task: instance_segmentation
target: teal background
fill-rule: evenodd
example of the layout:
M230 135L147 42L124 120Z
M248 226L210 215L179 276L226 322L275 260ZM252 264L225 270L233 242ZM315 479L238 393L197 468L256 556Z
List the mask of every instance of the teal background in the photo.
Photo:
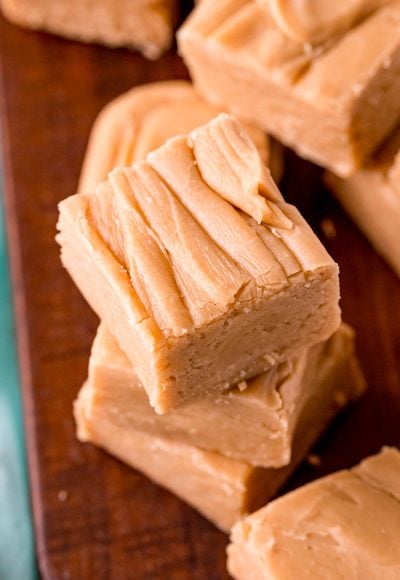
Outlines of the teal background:
M17 362L7 252L4 228L2 174L0 166L0 192L1 196L0 227L0 580L32 580L37 577L33 544L25 453L18 366Z

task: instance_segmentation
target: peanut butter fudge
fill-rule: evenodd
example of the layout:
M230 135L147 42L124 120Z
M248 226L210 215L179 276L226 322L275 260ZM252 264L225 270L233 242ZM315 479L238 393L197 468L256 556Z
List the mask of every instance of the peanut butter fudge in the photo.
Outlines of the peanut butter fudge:
M334 2L327 0L258 0L269 10L276 24L283 33L294 41L305 43L309 42L318 43L347 31L375 10L393 0L348 0L344 2Z
M93 345L89 367L89 382L92 388L92 404L107 411L111 422L124 428L129 428L174 442L185 443L257 466L280 467L288 464L291 459L293 435L304 408L323 391L332 393L334 384L338 390L337 399L341 397L341 382L345 383L349 375L359 379L361 389L363 381L354 352L354 332L345 324L327 341L320 343L253 379L243 382L218 396L201 398L163 416L156 415L149 404L147 396L129 361L105 326L101 324Z
M400 130L398 128L379 153L366 166L351 177L345 180L328 173L325 179L335 195L354 221L368 238L378 253L384 257L394 270L400 277Z
M227 531L243 516L257 509L274 496L331 421L343 407L362 393L364 386L358 370L350 357L340 353L338 357L322 367L323 375L320 379L320 387L303 407L295 432L292 459L290 464L280 469L253 467L246 462L232 459L218 453L204 450L191 444L174 441L162 434L152 434L132 428L131 409L126 407L127 399L119 395L120 385L111 381L108 386L109 394L105 396L105 385L101 386L90 378L82 389L75 404L75 415L78 426L79 440L91 442L102 447L131 466L141 471L153 480L167 488L197 509L220 528ZM142 406L137 406L137 413L142 413ZM109 373L110 380L114 382L114 377ZM214 429L210 419L209 428Z
M99 183L107 178L107 174L115 167L131 165L134 161L141 160L151 151L162 145L168 138L181 134L186 134L219 114L222 109L208 103L200 97L188 81L164 81L136 87L110 102L100 113L92 130L81 174L78 193L92 192ZM283 164L281 150L277 143L272 144L263 131L247 123L245 127L257 148L264 163L268 165L275 180L279 179Z
M400 451L394 448L384 448L380 453L365 460L352 469L341 471L311 483L276 500L236 525L232 532L232 542L228 548L228 568L231 575L238 580L260 579L277 580L345 579L392 580L400 579Z
M396 126L400 118L398 99L400 91L400 0L389 2L374 0L338 2L323 0L312 2L244 0L205 0L199 4L178 33L179 49L190 71L195 86L210 101L247 120L255 123L303 156L345 177L355 172Z
M250 138L234 118L222 115L186 136L176 137L129 168L116 168L93 193L72 196L60 204L59 236L63 263L93 309L107 325L130 360L156 411L162 413L207 392L218 392L269 369L304 348L328 338L340 324L338 268L296 209L284 201Z
M176 18L176 0L13 0L0 0L0 5L5 16L15 24L26 27L49 32L84 42L103 44L113 47L126 47L139 50L147 57L151 59L157 58L170 47L173 39L173 30Z

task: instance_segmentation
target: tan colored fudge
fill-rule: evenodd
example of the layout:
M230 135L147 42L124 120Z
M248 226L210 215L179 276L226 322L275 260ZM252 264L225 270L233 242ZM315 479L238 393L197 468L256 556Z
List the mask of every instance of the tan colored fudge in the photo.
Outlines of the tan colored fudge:
M335 195L354 221L368 238L378 253L384 257L394 270L400 277L400 129L398 129L372 161L347 180L341 179L332 174L327 174L326 181Z
M354 353L354 332L344 324L329 340L318 344L256 378L243 382L218 396L201 398L163 416L155 414L148 401L147 396L129 361L105 326L101 324L93 345L89 367L89 382L93 390L92 404L107 410L110 421L121 427L132 429L179 443L189 444L258 466L271 467L282 467L291 461L293 435L303 410L314 399L319 399L323 391L331 393L336 385L338 401L341 397L341 382L345 382L349 375L362 379Z
M109 171L118 166L127 166L146 157L149 152L159 147L169 138L181 134L186 134L207 122L222 112L221 108L207 103L194 89L190 82L184 81L164 81L136 87L113 100L101 111L92 129L83 165L78 189L79 193L91 192L100 182L106 179ZM271 142L262 130L247 123L246 129L257 148L263 161L270 169L275 181L279 181L283 168L282 149L276 142Z
M331 364L323 366L324 374L320 389L316 391L303 408L296 428L291 464L279 469L254 467L245 462L231 459L215 452L205 451L193 445L172 441L161 434L155 435L132 428L131 413L126 407L126 399L118 395L120 385L109 383L109 396L104 396L105 387L90 378L81 391L75 405L75 412L80 440L91 442L102 447L131 466L141 471L153 480L168 489L193 506L220 528L226 531L243 516L257 509L274 496L338 412L348 403L362 394L364 383L351 357L339 352L337 360L331 359ZM142 412L142 407L138 407L138 412Z
M279 29L292 40L303 43L319 43L346 32L374 11L384 6L392 0L346 0L346 2L332 2L332 0L258 0L261 5L270 10L271 15Z
M296 209L284 201L251 140L234 118L222 115L215 120L186 136L176 137L129 168L116 168L92 194L72 196L61 203L58 241L62 248L62 261L92 308L107 325L132 363L157 412L164 413L207 392L218 392L269 369L304 348L328 338L340 324L338 268Z
M384 3L379 9L373 10L349 29L344 28L316 43L311 32L310 41L293 40L277 23L271 11L271 2L263 2L256 0L205 0L199 4L178 33L179 50L189 69L196 88L210 101L224 107L241 118L255 123L303 156L343 176L353 174L389 134L400 120L399 96L400 92L400 0ZM344 3L332 2L335 6L345 8ZM305 7L306 3L296 2L296 6ZM283 4L275 0L272 5ZM350 10L351 1L345 5Z
M137 49L150 59L158 58L171 45L173 38L173 30L176 18L176 0L0 0L0 6L5 16L14 23L21 26L45 31L84 42L102 44L113 47L125 47Z
M232 532L232 542L228 548L228 570L236 580L293 580L342 580L398 580L400 576L400 451L394 448L384 448L379 454L368 458L352 469L341 471L311 483L276 500L236 525Z

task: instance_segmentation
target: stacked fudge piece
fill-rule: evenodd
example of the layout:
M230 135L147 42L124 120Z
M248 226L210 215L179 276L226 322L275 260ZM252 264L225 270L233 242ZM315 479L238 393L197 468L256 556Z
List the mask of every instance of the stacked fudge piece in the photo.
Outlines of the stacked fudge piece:
M400 274L400 251L398 242L400 227L399 161L400 81L400 0L360 0L344 2L277 0L203 0L178 33L179 49L191 73L195 86L204 97L231 112L253 122L299 153L329 170L327 182L343 206L396 273Z
M189 114L191 98L199 112L198 99L188 84L172 84L172 91L183 91L168 103L166 86L154 85L141 90L153 92L153 106L140 113L140 91L127 94L105 111L96 124L86 157L79 194L61 202L58 241L62 248L62 262L102 322L93 345L88 378L75 405L79 438L98 444L188 501L225 531L242 516L261 506L275 493L341 407L361 393L364 385L354 356L353 331L340 323L338 269L295 207L285 203L258 151L267 156L267 144L258 131L251 129L257 148L243 127L232 117L223 114L192 131L194 126L209 119ZM156 126L165 139L175 127L186 125L189 134L171 138L148 154L154 144L159 145ZM113 140L112 127L118 127L117 110L125 112L124 140ZM204 104L204 117L211 118L216 111ZM95 177L103 178L111 168L106 180L94 187ZM97 145L104 154L96 156ZM175 126L174 114L181 119Z

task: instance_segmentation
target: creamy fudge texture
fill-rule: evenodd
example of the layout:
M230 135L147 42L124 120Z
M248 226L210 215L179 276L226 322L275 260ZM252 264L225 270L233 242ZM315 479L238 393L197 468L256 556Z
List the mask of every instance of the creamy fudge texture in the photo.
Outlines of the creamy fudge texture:
M400 577L400 451L394 448L383 448L379 454L368 458L352 469L341 471L300 488L273 502L245 519L234 527L228 552L228 568L232 576L238 580L258 579L279 580L341 579L396 580Z
M26 27L45 31L85 42L102 44L114 47L125 46L129 48L140 50L145 56L151 59L157 58L170 47L173 37L173 29L176 17L176 0L56 0L0 0L1 9L6 17L16 24Z
M181 134L186 134L219 114L223 110L206 102L187 81L164 81L136 87L110 102L100 113L93 127L83 165L78 189L79 193L91 192L102 181L106 179L108 174L114 167L131 165L135 161L143 159L151 151L159 147L169 138ZM274 179L278 181L282 171L283 160L281 148L275 143L271 143L263 131L247 123L245 127L265 164L270 167Z
M305 407L321 397L320 392L332 392L336 386L338 400L341 396L341 383L346 381L349 375L359 378L360 390L363 382L354 353L354 332L345 324L329 339L306 350L255 378L241 383L218 396L200 398L163 416L156 415L149 404L147 396L129 361L105 326L101 324L93 345L89 367L89 380L92 390L92 404L101 407L115 425L136 430L174 442L188 444L257 466L280 467L290 463L295 429Z
M317 43L349 30L355 24L372 12L393 0L346 0L346 2L332 2L332 0L259 0L271 14L276 24L282 32L294 41Z
M328 338L340 324L338 268L295 208L285 203L247 134L232 117L222 115L203 128L184 136L174 138L129 168L116 168L93 194L72 196L60 204L59 236L63 263L93 309L112 331L122 349L131 361L157 412L164 413L184 402L211 391L216 393L267 370L304 348ZM198 169L204 162L217 190L212 190ZM215 175L210 172L213 162Z
M287 8L301 11L311 3L273 1L267 5L259 0L205 0L199 4L178 33L179 50L189 68L195 87L210 101L249 121L253 122L302 155L342 176L347 176L355 172L392 131L400 119L398 96L400 92L400 1L391 1L369 11L349 28L330 35L320 42L293 40L277 25L276 16L271 7L277 4L288 20ZM349 6L348 2L332 2L331 12L336 13L334 7Z
M81 391L75 405L75 415L77 422L79 439L99 445L129 465L141 471L153 480L171 491L190 504L221 529L227 531L244 515L257 509L274 496L331 421L344 406L363 392L364 384L352 357L337 352L330 364L321 367L320 387L302 408L293 441L293 452L290 464L279 469L254 467L243 461L235 460L216 452L206 451L188 443L174 441L164 435L161 430L150 433L133 428L131 405L128 409L126 397L120 397L120 384L110 383L105 397L105 387L91 377ZM135 410L138 415L144 411L139 404ZM110 381L115 377L109 373ZM214 429L210 420L209 427Z
M326 174L326 181L332 191L345 209L370 241L378 253L382 255L400 278L400 130L398 128L379 153L363 168L348 179L342 179L332 174Z

